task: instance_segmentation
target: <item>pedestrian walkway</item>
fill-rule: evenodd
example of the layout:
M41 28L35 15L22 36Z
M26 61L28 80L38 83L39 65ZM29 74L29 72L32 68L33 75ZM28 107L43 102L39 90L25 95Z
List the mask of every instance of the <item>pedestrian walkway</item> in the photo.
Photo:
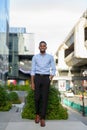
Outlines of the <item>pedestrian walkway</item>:
M57 129L62 130L71 130L75 129L76 130L76 129L83 130L87 130L87 126L86 126L82 123L78 121L47 121L46 126L42 128L44 129L42 130L59 130ZM41 127L37 124L36 124L32 121L28 121L30 122L12 122L8 123L8 125L6 129L7 130L21 130L19 129L24 130L41 130Z
M75 129L83 130L87 130L87 125L85 125L82 121L78 121L80 120L74 116L75 115L77 114L75 112L71 113L73 112L69 110L68 113L69 111L69 118L66 120L46 120L46 125L45 127L41 127L40 124L35 124L33 120L26 119L22 119L21 116L21 112L19 112L21 111L17 112L17 107L13 106L13 108L8 112L0 112L0 130L42 130L40 129L47 130L74 130L72 129L77 130ZM87 123L87 116L85 119ZM78 116L82 116L81 114ZM74 115L72 114L74 113Z

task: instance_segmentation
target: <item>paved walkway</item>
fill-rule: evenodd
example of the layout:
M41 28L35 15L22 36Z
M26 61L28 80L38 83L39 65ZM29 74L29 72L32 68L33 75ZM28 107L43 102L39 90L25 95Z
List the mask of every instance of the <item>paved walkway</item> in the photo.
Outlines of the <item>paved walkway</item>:
M46 125L47 126L42 128L44 130L59 130L57 129L62 130L77 130L75 129L83 130L87 130L87 126L86 126L80 122L78 121L48 121ZM12 122L14 123L11 122L9 123L6 129L7 130L41 130L41 128L40 126L36 124L32 121L33 122L30 121L28 122Z
M75 111L73 116L73 114L72 113L69 109L68 113L69 111L69 116L68 120L46 120L46 126L44 127L40 127L40 125L39 124L35 124L33 120L23 119L21 118L21 114L20 110L18 113L17 111L17 107L13 107L13 109L12 109L8 112L0 112L0 130L42 130L40 129L47 130L77 130L75 129L83 130L87 130L87 125L85 125L81 120L80 122L78 118L80 117L77 117L77 119L74 115L76 115ZM86 123L87 121L87 117L83 117L85 121ZM79 116L82 117L81 113Z

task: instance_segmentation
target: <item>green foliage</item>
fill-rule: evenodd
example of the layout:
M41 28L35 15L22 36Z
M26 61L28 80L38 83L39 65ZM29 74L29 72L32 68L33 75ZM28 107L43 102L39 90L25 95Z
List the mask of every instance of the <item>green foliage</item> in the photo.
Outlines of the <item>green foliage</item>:
M60 101L58 97L59 93L57 89L53 87L51 87L49 93L48 107L47 112L47 117L45 118L50 119L57 119L59 115L58 116L59 110L58 112Z
M12 92L12 91L8 93L5 88L1 87L0 88L0 111L9 111L7 110L11 109L12 105L12 103L14 104L17 103L15 104L20 103L22 102L20 101L17 93L16 92Z
M0 106L0 111L9 111L11 109L12 105L10 102L6 102L5 106Z
M67 109L65 108L60 104L59 107L59 111L60 115L59 113L59 119L67 119L68 118Z
M59 92L55 87L51 86L50 89L49 93L48 106L47 110L46 119L52 120L51 119L53 120L54 119L67 119L68 117L67 109L66 109L61 105L60 100L60 93ZM33 91L30 89L28 93L28 95L26 99L26 104L23 110L22 114L22 118L33 119L34 119L35 115L34 99L34 91Z
M11 91L15 90L20 91L28 91L30 87L30 85L15 85L11 84L7 86L7 89Z
M11 107L12 106L10 102L8 102L7 97L8 94L7 94L6 90L2 87L0 87L0 111L8 111Z
M6 104L6 92L4 88L2 87L0 87L0 106L5 106Z
M24 109L22 113L22 117L25 118L30 119L34 119L35 114L34 116L35 112L34 99L34 91L33 91L30 89L28 93L28 96L26 98L26 107L25 105Z
M18 94L15 92L11 92L7 94L9 95L7 97L10 102L14 104L17 103L21 103L19 99Z

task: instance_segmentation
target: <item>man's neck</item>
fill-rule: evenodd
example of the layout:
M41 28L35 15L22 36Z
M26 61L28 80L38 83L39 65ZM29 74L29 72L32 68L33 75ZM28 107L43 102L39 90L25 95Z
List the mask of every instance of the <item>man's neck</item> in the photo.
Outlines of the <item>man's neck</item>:
M41 55L45 55L47 53L45 52L40 52Z

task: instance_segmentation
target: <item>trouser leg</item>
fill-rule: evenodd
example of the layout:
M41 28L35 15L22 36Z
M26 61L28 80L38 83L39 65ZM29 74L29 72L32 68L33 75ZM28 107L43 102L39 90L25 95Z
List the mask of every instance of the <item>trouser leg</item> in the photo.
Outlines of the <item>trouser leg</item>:
M48 76L44 77L43 75L43 77L37 76L35 76L35 104L36 114L40 114L41 118L44 119L45 119L47 106L48 99L48 95L49 91L50 81Z
M41 105L42 103L41 108L41 118L44 119L45 119L47 106L48 100L49 89L50 83L49 77L43 77L42 84L41 88L42 87L41 95L42 99L42 102Z
M35 102L35 108L36 114L38 114L39 116L40 110L40 81L39 77L36 76L35 79L35 96L34 94Z

